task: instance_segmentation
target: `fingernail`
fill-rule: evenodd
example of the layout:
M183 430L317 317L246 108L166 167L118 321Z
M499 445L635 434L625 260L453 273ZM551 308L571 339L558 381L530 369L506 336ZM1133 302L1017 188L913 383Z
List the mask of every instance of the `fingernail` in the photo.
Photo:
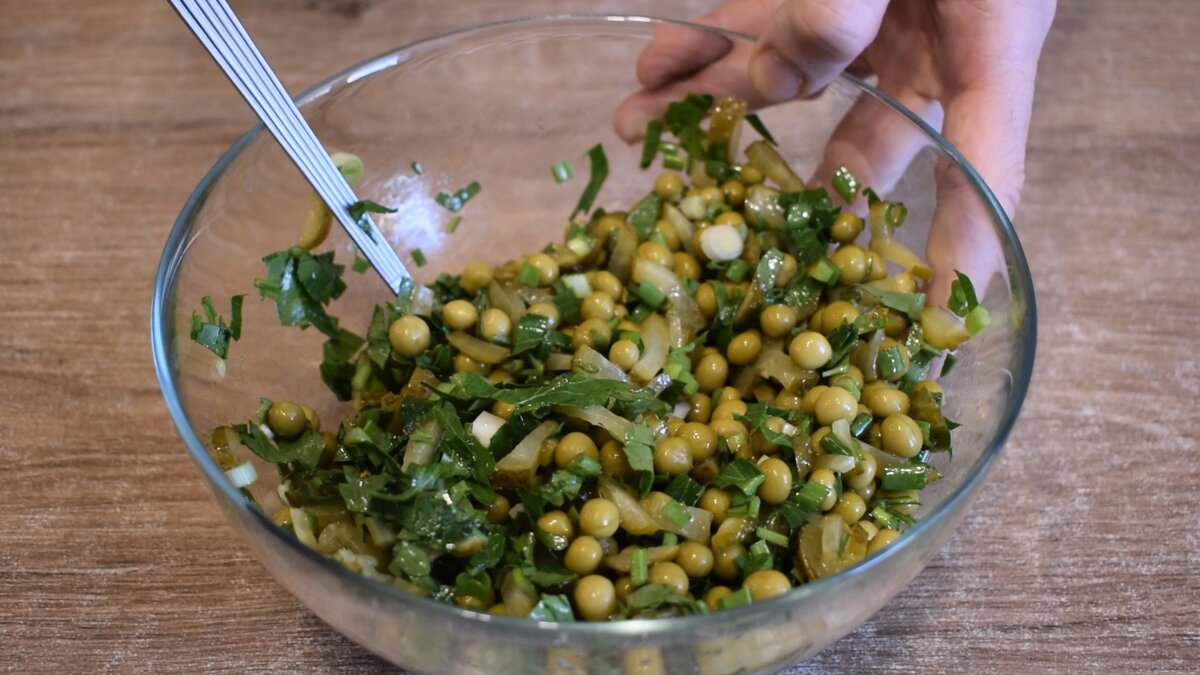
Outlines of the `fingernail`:
M752 83L760 95L769 102L781 102L793 99L798 95L803 84L802 78L776 50L768 48L756 55L751 63L750 72Z
M645 127L649 118L641 111L636 109L620 115L619 114L617 122L617 132L620 137L627 142L632 142L640 138L644 132Z

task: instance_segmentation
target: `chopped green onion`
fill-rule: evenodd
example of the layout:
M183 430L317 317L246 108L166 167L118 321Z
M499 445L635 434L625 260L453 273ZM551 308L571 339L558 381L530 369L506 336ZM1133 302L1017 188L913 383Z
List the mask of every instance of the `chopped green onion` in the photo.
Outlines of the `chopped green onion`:
M667 155L663 157L662 166L667 169L674 170L683 170L687 164L683 157L675 155Z
M758 518L761 508L761 499L756 495L752 495L747 501L746 514L748 518L755 520Z
M426 258L423 252L420 248L415 248L411 251L411 255L415 263L419 267L423 267L426 263Z
M661 206L661 200L655 192L649 192L637 202L627 215L626 220L634 229L639 241L646 241L650 236L659 217Z
M672 500L665 503L661 511L663 515L673 522L676 526L681 527L685 525L690 521L691 517L687 509L678 502Z
M678 535L672 532L668 532L663 535L662 544L664 546L674 546L678 544Z
M830 454L843 455L853 457L861 457L861 452L856 448L852 447L834 433L829 431L821 438L820 443L821 447Z
M766 127L760 118L756 113L749 113L744 116L744 120L749 123L752 128L765 140L772 145L778 145L775 139Z
M897 202L890 202L886 208L884 214L885 221L891 228L899 227L905 221L907 214L907 208L903 203Z
M704 490L704 486L696 481L686 474L679 474L668 485L665 489L664 492L676 501L686 506L695 506Z
M744 260L739 258L730 262L725 272L726 279L734 283L740 283L744 281L749 272L749 264Z
M809 480L799 490L790 497L791 500L810 510L814 510L819 508L820 503L826 499L830 490L822 484Z
M581 258L587 256L593 250L595 242L592 238L584 234L580 234L568 240L565 245L573 253Z
M876 364L880 374L885 379L891 379L903 373L906 369L902 356L897 345L893 345L880 351L877 358Z
M661 118L653 118L647 122L644 136L640 167L644 169L648 168L657 154L661 143L661 139L664 123Z
M821 257L815 264L812 272L810 276L816 280L827 285L832 285L837 282L840 277L841 272L831 260L825 257Z
M859 400L861 397L861 393L857 384L851 376L841 375L831 382L831 386L842 388L851 393L855 400Z
M595 144L588 152L590 167L590 179L570 217L572 219L581 212L586 214L590 210L600 190L608 175L608 161L601 144Z
M659 290L646 282L641 282L637 288L636 293L637 297L646 305L652 309L657 309L665 303L666 299L665 295Z
M869 413L864 412L856 416L850 425L851 434L856 437L861 436L869 427L873 420L873 416Z
M919 490L925 488L927 477L927 468L922 466L908 466L898 465L883 468L880 488L884 490Z
M638 548L631 554L631 573L630 571L631 582L636 586L641 586L648 582L648 569L649 565L648 558L648 551L644 548Z
M518 281L526 286L533 288L537 288L541 279L541 275L538 269L527 263L521 266L518 275Z
M560 184L564 183L575 177L575 170L571 165L570 161L565 159L550 166L550 175L554 176L554 182Z
M837 169L834 175L831 182L833 188L842 199L848 203L853 202L855 197L859 190L860 184L857 178L851 173L847 167L842 166Z
M984 306L980 305L973 308L967 315L964 320L965 327L969 334L973 336L977 334L990 324L990 314Z
M760 539L774 545L785 548L789 548L789 543L788 538L784 535L769 529L762 527L756 528L756 536Z
M960 317L965 317L979 305L975 289L970 279L964 274L956 270L956 278L951 284L951 293L946 305L949 310Z
M739 458L725 466L711 484L717 488L736 487L748 496L756 493L758 487L765 478L763 474L754 463L745 458Z
M748 586L743 586L742 588L721 598L718 604L720 610L730 609L752 603L752 597Z
M440 205L452 212L457 212L463 208L469 200L481 191L481 185L476 181L456 191L452 194L444 191L439 192L435 197L435 201Z
M447 224L445 229L447 233L453 234L458 228L462 220L462 216L454 216Z
M948 354L940 371L940 377L944 377L951 372L957 361L957 357L953 354Z

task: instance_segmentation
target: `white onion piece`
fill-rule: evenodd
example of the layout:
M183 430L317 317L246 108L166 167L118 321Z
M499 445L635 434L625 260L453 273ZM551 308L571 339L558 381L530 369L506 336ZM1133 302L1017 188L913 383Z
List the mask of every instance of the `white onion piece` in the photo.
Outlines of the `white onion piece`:
M498 282L494 282L488 285L488 299L489 305L506 313L515 325L525 313L526 306L519 296L512 290L502 285Z
M290 508L289 512L292 523L293 530L298 540L307 546L314 549L318 549L318 543L311 526L310 522L306 513L303 509L297 508Z
M634 262L632 270L632 281L646 283L655 288L667 298L668 303L667 316L671 348L679 348L692 341L697 333L706 327L707 323L694 297L689 294L679 278L669 268L639 257Z
M601 496L615 504L618 510L621 528L630 534L637 535L652 535L659 531L659 526L651 516L633 496L618 484L602 476L599 479L598 488Z
M690 254L694 253L693 240L695 232L695 228L691 221L675 206L667 203L664 207L665 218L675 231L680 240L680 243L685 252Z
M647 511L656 524L664 531L672 532L689 540L701 543L708 543L711 534L712 518L712 513L706 510L692 507L684 507L689 515L689 520L681 526L662 513L661 509ZM668 502L663 501L663 507Z
M816 457L814 464L815 468L820 469L825 469L840 474L844 474L854 469L856 462L855 458L851 456L835 454L823 454Z
M750 214L762 224L774 229L784 228L785 223L785 213L778 203L779 193L773 189L758 185L748 189L744 204L744 210Z
M495 469L497 479L502 480L506 485L531 486L538 466L538 459L542 443L557 431L559 424L548 420L537 427L523 439L506 455L497 462Z
M582 345L575 355L574 360L588 367L584 370L590 376L601 379L615 380L628 383L628 377L624 370L596 350L587 345Z
M568 353L552 353L546 358L545 366L548 371L566 371L571 370L573 366L574 356Z
M474 421L471 423L470 430L471 432L485 448L489 448L493 437L506 422L506 420L487 411L481 411Z
M499 364L509 357L511 349L478 338L461 331L455 331L447 336L447 341L459 351L475 361L491 365Z
M641 357L629 373L642 382L650 382L661 370L665 363L668 353L670 336L666 321L658 314L652 313L644 319L641 325L642 331L643 349Z
M580 299L585 298L593 292L592 287L585 274L573 274L563 275L561 278L564 284Z
M565 417L581 420L593 426L601 427L618 440L624 439L626 433L632 426L631 422L602 406L585 407L565 406L557 406L553 408L554 412Z
M633 548L606 556L602 559L605 565L616 572L629 573L632 568L632 556ZM680 546L659 546L646 548L648 563L653 564L657 562L674 560Z
M239 488L247 487L257 481L258 475L254 466L251 462L245 462L224 472L234 487Z
M412 466L428 465L432 460L436 447L440 441L442 430L441 426L435 421L428 421L418 427L417 432L411 435L404 451L404 457L401 469L406 471ZM419 438L430 437L432 441L416 440Z

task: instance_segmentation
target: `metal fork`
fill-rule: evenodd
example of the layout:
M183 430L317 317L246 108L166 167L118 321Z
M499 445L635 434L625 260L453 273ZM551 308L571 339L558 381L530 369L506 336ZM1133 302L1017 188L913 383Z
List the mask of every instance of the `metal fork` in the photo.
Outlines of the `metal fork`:
M365 212L358 222L351 214L350 206L359 200L342 176L225 0L168 0L280 144L355 243L393 292L399 292L400 284L411 275Z

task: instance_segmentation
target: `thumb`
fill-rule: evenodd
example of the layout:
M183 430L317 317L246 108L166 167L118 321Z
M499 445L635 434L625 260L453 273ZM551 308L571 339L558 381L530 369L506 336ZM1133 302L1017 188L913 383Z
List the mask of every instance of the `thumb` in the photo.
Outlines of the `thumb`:
M889 0L787 0L778 7L757 44L750 63L750 74L753 85L764 99L771 102L778 102L812 95L823 88L870 45L878 33Z

